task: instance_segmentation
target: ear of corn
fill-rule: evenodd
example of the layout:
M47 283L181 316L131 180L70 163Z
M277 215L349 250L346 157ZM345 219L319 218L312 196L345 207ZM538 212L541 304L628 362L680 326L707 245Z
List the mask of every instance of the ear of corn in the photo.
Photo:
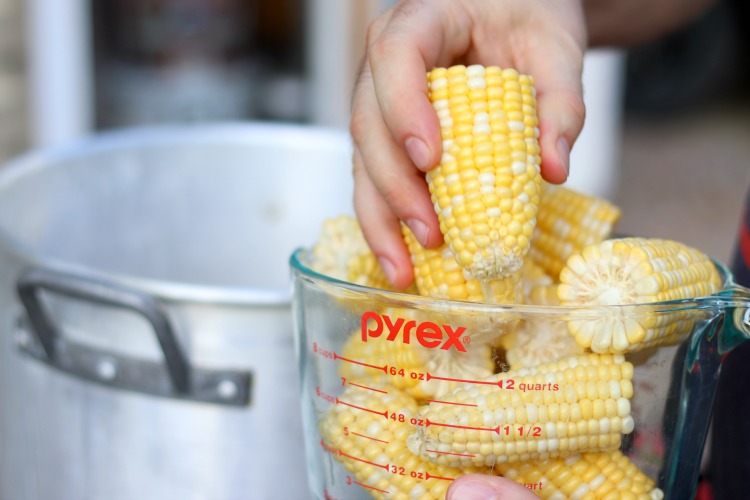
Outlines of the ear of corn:
M451 466L491 466L497 463L523 461L571 455L580 451L618 449L622 435L632 432L634 424L630 409L633 388L632 384L633 366L620 356L590 354L567 358L551 363L495 375L477 383L465 383L423 408L419 415L424 423L409 438L408 447L414 453L429 458L436 463Z
M474 278L467 272L459 266L447 245L443 245L437 249L425 249L416 239L407 227L403 226L403 236L411 256L414 272L416 288L421 295L444 299L507 304L522 302L522 289L521 270L517 271L505 277L483 281Z
M428 73L429 97L438 115L443 143L443 155L439 165L427 173L427 180L445 240L460 266L479 280L498 279L517 272L528 250L535 225L541 179L535 92L532 78L512 70L474 65L434 69Z
M443 499L451 480L465 473L480 472L476 468L457 469L433 463L410 453L405 444L412 427L411 420L417 413L417 405L413 398L392 387L382 386L365 389L350 385L337 399L338 403L331 407L318 424L325 448L352 473L363 489L376 499L409 499L430 500Z
M568 258L585 247L602 241L610 236L613 228L620 217L620 209L608 201L598 197L581 193L569 188L543 183L543 187L536 227L532 239L529 255L533 261L542 267L548 274L557 279Z
M661 500L664 496L663 492L655 486L654 481L646 475L619 450L587 452L564 458L559 458L515 464L498 464L497 469L503 476L525 485L541 498L547 500L622 499L645 500Z
M558 288L558 296L563 306L588 306L588 308L572 314L574 318L568 322L570 332L581 346L596 352L627 352L652 346L680 342L691 332L693 322L688 311L660 313L647 305L637 307L629 314L596 313L596 306L640 304L706 296L716 292L721 288L721 279L715 266L705 254L684 244L668 240L637 238L623 238L592 245L570 258L560 275L561 283Z

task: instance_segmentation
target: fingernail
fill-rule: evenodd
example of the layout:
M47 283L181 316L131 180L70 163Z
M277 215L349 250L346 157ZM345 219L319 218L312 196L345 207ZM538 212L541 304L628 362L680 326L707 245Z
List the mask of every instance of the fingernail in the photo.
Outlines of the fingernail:
M570 146L568 142L564 137L560 137L557 142L557 147L560 160L566 175L566 178L569 174L570 150Z
M410 137L405 142L405 148L412 162L421 170L426 170L431 166L429 163L429 150L424 142L416 137Z
M456 485L450 492L450 500L499 500L499 496L496 490L486 483L479 481L468 481Z
M396 269L392 262L388 258L383 257L378 258L380 266L389 282L393 284L396 278Z
M429 230L428 226L422 222L416 219L409 219L405 222L418 241L422 246L426 246Z

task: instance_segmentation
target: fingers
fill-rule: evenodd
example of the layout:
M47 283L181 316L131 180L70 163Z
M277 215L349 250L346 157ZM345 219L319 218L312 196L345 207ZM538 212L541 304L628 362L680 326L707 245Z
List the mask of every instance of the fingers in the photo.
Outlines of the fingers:
M582 93L580 72L576 78L573 74L576 70L572 68L567 68L567 74L560 74L549 80L542 80L543 84L538 90L537 98L538 112L540 119L540 145L542 162L541 167L543 176L547 181L558 184L563 182L568 178L570 171L570 151L584 124L585 110Z
M459 29L458 24L450 14L459 10L445 2L426 2L415 1L400 3L393 11L386 26L368 47L368 58L372 72L375 93L379 107L388 130L396 142L403 147L412 163L422 171L427 171L439 162L442 151L439 126L436 114L428 98L426 72L438 63L440 59L450 60L444 54L460 54L466 51L470 43L469 29Z
M442 236L423 173L416 169L401 146L396 142L385 124L373 90L367 66L365 67L355 93L355 112L352 116L351 131L355 141L354 172L355 194L355 207L364 235L374 254L379 260L390 282L397 288L404 288L412 281L412 270L409 255L401 237L400 220L407 224L421 244L427 247L434 247L442 243Z
M573 8L567 10L568 19L561 22L562 26L549 26L550 30L523 57L529 62L527 71L534 76L536 84L540 135L541 163L542 174L545 180L554 183L563 183L570 173L570 152L584 125L585 109L583 98L582 79L583 60L586 43L582 12L572 16Z
M511 480L502 477L474 474L470 474L456 478L446 492L446 500L540 500L528 488Z
M399 219L393 212L372 183L364 167L359 150L355 149L354 158L354 200L355 210L366 240L391 284L398 289L405 289L413 281L413 272L409 254L402 237Z

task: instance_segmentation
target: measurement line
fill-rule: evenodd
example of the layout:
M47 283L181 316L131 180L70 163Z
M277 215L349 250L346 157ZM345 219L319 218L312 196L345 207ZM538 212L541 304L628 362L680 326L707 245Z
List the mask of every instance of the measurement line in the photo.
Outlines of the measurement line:
M448 404L452 405L463 406L471 407L475 407L479 406L477 404L463 403L453 402L449 401L435 400L427 400L427 402L432 403Z
M385 373L387 373L387 365L381 366L374 365L366 363L356 360L349 359L341 356L334 352L334 360L339 359L351 363L383 371Z
M491 431L500 434L500 425L494 428L478 427L467 426L452 424L433 422L428 419L426 421L426 426L429 427L430 425L453 428L470 430L485 431Z
M389 491L370 486L357 481L353 481L353 483L365 488L372 490L374 490L388 495Z
M362 388L368 390L384 394L388 394L388 392L386 391L363 385L351 382L349 382L349 386L350 385Z
M386 444L389 444L389 441L387 441L376 438L362 434L355 432L351 432L351 434L357 435L357 436L368 439Z
M426 374L426 378L428 381L433 379L438 380L466 383L484 385L496 385L502 387L502 380L498 381L486 381L480 380L464 379L443 377L432 375L428 371Z
M388 470L388 464L383 465L372 462L344 453L339 449L338 452L338 456L342 456L364 463L381 468Z
M326 444L322 438L320 442L321 447L327 452L329 453L336 454L338 453L338 450Z
M439 476L432 475L427 472L426 473L426 479L436 479L443 480L452 481L456 478L452 478Z
M427 449L426 452L432 452L440 454L456 456L467 457L471 458L476 456L473 454L469 454L450 452L441 451L437 450L433 450Z
M379 412L368 408L362 407L343 401L336 397L336 404L341 404L357 409L380 415L387 419L388 418L388 414L387 410L383 412Z

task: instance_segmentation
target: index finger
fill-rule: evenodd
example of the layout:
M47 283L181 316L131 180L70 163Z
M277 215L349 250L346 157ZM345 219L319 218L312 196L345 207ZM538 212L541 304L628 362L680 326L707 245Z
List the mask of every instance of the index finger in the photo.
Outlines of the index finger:
M440 64L447 65L467 50L470 44L469 19L456 3L436 0L432 2L405 2L395 7L388 24L369 47L368 54L377 99L384 121L395 141L404 147L415 166L425 172L439 163L442 151L438 118L429 100L426 74L429 69ZM437 9L433 3L443 3Z

